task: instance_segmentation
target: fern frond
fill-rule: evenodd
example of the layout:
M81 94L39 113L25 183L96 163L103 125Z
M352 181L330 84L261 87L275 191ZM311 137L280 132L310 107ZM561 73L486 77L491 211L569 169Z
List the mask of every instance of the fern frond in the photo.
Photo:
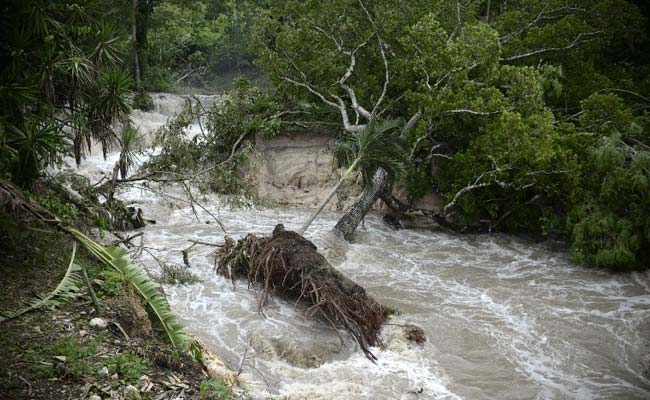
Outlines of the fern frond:
M76 243L74 243L70 263L63 278L52 292L45 295L40 295L30 301L24 306L18 309L4 311L0 313L0 322L16 318L26 313L39 308L46 307L53 307L58 306L75 298L82 287L81 267L74 262L76 254Z
M190 337L183 331L183 326L178 322L161 290L160 285L149 276L144 269L130 260L126 250L116 247L105 248L76 229L65 227L63 229L72 235L92 254L103 263L112 267L121 273L151 308L161 324L166 334L174 347L183 350L188 350L192 341Z

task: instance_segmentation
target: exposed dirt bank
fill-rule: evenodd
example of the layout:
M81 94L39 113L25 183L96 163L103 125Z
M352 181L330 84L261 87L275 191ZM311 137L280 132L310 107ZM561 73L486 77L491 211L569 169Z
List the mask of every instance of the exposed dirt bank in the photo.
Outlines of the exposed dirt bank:
M314 207L323 199L339 179L333 160L336 139L334 135L324 132L311 133L305 132L284 134L271 138L257 137L255 145L256 152L249 175L256 194L261 198L280 205L303 207ZM355 197L361 192L361 187L353 181L342 187L327 208L331 210L337 209L341 210L354 201Z
M256 194L262 199L280 205L309 208L317 206L326 196L339 179L334 160L334 152L336 144L335 134L322 131L316 132L295 132L283 134L272 138L257 137L252 165L248 178ZM389 210L379 200L372 209L389 215L389 224L397 228L434 228L438 226L433 221L415 216L392 215ZM432 192L419 199L410 199L403 185L397 185L394 194L403 203L411 205L418 209L437 211L445 204L440 195ZM333 201L327 205L326 210L343 210L353 203L362 190L360 182L351 181L341 186Z

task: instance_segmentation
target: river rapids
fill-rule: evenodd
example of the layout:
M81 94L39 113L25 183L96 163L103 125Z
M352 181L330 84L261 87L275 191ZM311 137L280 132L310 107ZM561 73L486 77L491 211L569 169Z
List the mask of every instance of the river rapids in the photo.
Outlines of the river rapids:
M257 310L258 294L244 282L233 283L214 273L214 247L196 246L188 253L192 271L201 279L201 283L163 287L174 311L185 324L187 331L199 337L234 370L241 368L241 380L252 399L597 399L649 399L650 279L649 273L612 274L571 263L567 249L558 243L535 243L504 235L461 235L415 230L392 231L375 215L368 216L363 227L359 228L353 244L336 243L328 233L340 215L325 211L305 235L320 247L335 248L346 257L336 267L362 286L377 300L400 311L381 332L385 348L372 350L378 358L376 365L369 361L344 332L338 333L325 323L304 317L305 310L281 299L273 297L263 314ZM143 209L146 217L158 221L144 228L144 245L161 261L182 264L181 250L190 246L189 239L216 243L223 242L224 234L206 211L190 207L179 188L164 189L175 198L155 193L146 186L135 184L120 191L118 198ZM269 235L276 224L283 223L289 229L297 229L308 216L309 210L279 208L233 207L226 197L195 195L202 204L223 223L229 236L238 238L248 233ZM136 112L131 118L144 134L152 133L180 108L185 100L179 96L154 94L155 109L149 113ZM78 172L96 180L110 174L118 153L111 153L106 161L98 150L86 159ZM406 342L398 324L412 323L424 329L427 340L422 346ZM153 276L160 272L157 262L146 252L140 259ZM188 136L200 128L193 125Z

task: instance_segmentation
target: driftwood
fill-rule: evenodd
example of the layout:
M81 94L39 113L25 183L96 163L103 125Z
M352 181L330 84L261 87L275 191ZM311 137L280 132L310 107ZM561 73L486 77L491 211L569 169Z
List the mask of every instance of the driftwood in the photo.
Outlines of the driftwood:
M258 237L251 234L237 241L227 237L225 246L220 250L217 272L230 277L247 277L250 284L259 284L262 288L259 304L260 310L264 307L271 291L286 298L294 300L308 306L307 315L321 317L335 328L341 327L351 334L367 357L372 361L376 360L369 347L382 344L379 335L380 328L387 318L389 311L366 293L365 289L358 285L331 266L323 256L318 253L315 245L295 232L286 231L281 223L275 227L272 237Z
M10 182L5 180L0 179L0 212L6 213L15 217L18 221L25 222L41 221L58 222L58 218L52 213L37 203L26 197L22 190Z

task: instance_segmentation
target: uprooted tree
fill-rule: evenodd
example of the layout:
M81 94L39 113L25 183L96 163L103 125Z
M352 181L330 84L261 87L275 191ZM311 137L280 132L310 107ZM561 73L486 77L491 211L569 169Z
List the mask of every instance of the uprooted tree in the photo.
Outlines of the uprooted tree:
M463 0L453 1L425 0L403 1L341 0L333 1L273 1L257 21L256 40L259 63L282 93L331 110L344 129L343 142L378 120L400 118L406 122L402 132L409 153L404 180L413 198L435 188L447 197L446 207L428 215L440 223L456 228L473 223L478 215L488 215L490 227L526 221L538 230L550 214L567 208L576 188L576 159L567 148L562 127L547 104L560 104L559 95L563 94L564 108L577 104L586 87L598 87L577 77L586 70L597 71L596 61L587 63L600 50L620 44L623 36L634 42L644 24L633 4L617 0L588 1L523 0L514 4L494 2L487 9L485 1ZM377 167L357 200L335 226L348 239L378 198L399 211L413 211L412 207L393 197L394 178L383 168ZM617 18L604 18L607 9L617 9ZM573 80L562 94L563 77L570 76ZM458 211L464 218L453 218Z
M316 246L295 232L286 231L282 224L276 226L271 237L257 237L251 234L237 241L227 237L225 246L220 250L217 272L230 277L246 277L250 283L261 287L259 306L260 310L265 306L272 291L284 297L306 305L308 315L324 318L334 329L342 327L349 332L369 359L376 360L369 347L381 344L379 333L382 325L388 317L388 310L367 294L364 288L358 285L331 266L323 256L316 251Z

